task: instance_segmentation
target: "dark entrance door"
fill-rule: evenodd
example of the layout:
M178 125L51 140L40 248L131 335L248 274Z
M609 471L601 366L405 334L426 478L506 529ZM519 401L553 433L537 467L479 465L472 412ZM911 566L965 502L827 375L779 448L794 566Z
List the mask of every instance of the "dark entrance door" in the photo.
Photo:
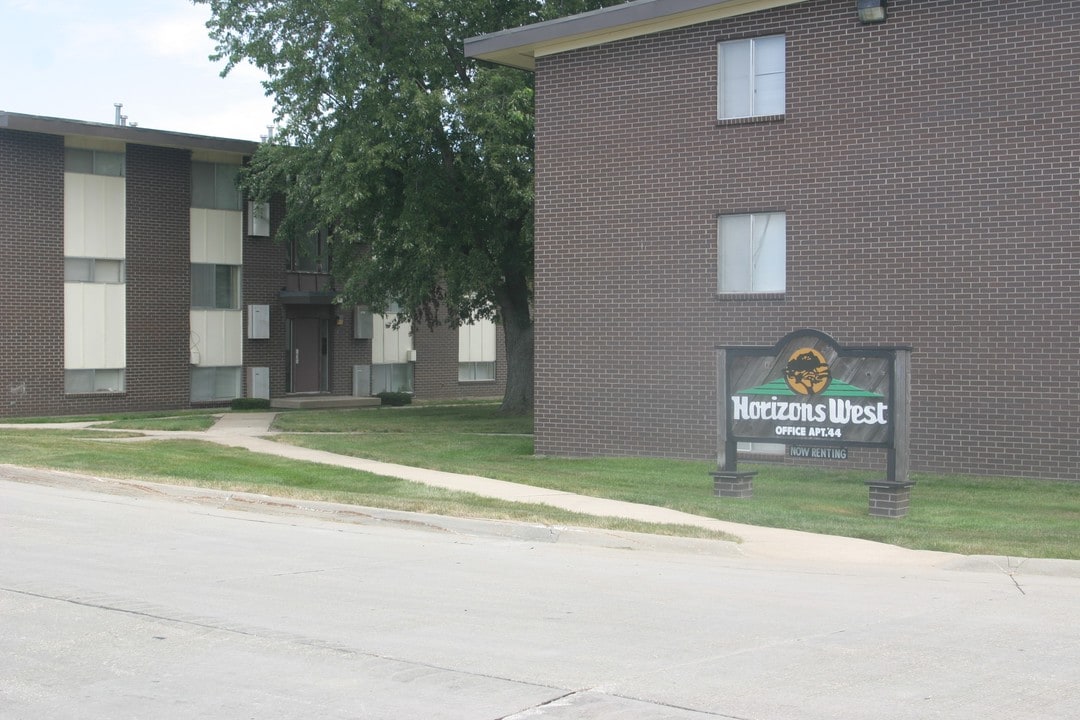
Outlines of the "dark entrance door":
M311 318L292 319L292 346L290 350L291 361L292 393L320 392L323 388L322 378L324 361L323 332L324 320Z

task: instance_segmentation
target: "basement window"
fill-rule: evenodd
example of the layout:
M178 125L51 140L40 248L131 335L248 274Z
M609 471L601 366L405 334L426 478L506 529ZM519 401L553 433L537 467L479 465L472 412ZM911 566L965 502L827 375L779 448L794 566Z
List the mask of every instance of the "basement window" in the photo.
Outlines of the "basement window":
M124 392L125 370L121 369L74 369L65 371L65 394L93 394L120 393Z
M208 402L234 399L241 396L241 367L196 367L191 369L191 402Z

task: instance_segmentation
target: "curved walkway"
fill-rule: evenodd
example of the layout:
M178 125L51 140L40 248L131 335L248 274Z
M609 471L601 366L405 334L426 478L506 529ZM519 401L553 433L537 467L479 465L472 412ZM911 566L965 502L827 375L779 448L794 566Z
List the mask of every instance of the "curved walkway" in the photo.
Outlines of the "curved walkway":
M726 533L739 538L738 553L746 557L802 563L829 563L910 566L1002 572L1012 575L1025 573L1080 576L1080 561L1045 560L987 556L967 556L951 553L915 550L864 540L732 523L660 507L594 497L477 476L452 473L376 461L290 445L266 439L277 412L260 413L226 413L206 432L140 430L141 436L132 440L169 437L202 440L299 461L337 466L513 502L540 503L570 511L597 516L618 517L647 522L689 525ZM89 427L95 423L66 423L43 426L22 424L9 427ZM291 500L274 497L273 503L287 503Z

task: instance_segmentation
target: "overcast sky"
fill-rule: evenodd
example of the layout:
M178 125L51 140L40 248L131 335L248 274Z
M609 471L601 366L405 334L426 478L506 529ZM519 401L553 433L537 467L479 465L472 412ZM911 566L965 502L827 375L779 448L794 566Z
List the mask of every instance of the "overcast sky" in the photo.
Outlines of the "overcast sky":
M257 141L273 119L272 104L260 85L261 73L249 66L234 68L226 78L219 77L224 64L208 60L214 49L204 24L210 15L207 5L195 6L188 0L0 0L0 111L111 123L115 115L114 103L124 103L123 113L140 127Z

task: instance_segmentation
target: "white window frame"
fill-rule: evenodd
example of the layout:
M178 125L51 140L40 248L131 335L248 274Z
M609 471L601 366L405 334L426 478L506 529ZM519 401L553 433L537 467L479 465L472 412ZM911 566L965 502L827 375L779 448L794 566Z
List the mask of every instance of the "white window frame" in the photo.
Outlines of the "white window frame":
M125 177L125 152L94 150L75 147L65 147L65 172L116 177Z
M65 369L65 394L71 395L94 394L119 394L125 392L126 374L125 368L102 368L100 369Z
M382 392L398 392L413 393L414 372L412 363L372 363L371 368L371 375L372 395L377 395Z
M496 365L495 361L467 361L465 362L459 362L459 382L491 382L495 381Z
M717 120L729 120L759 117L783 116L786 111L786 39L784 35L766 36L721 42L717 46Z
M78 282L116 284L125 284L125 259L105 258L79 257L65 256L65 282Z
M496 343L497 331L495 323L489 318L480 318L461 325L458 330L459 382L493 382L496 378Z
M329 234L325 228L300 233L292 238L288 245L288 271L304 274L328 274L330 270Z
M719 215L717 226L717 291L719 295L736 294L765 294L786 292L786 265L787 245L786 212L763 212L746 214Z
M191 368L190 383L190 402L215 402L231 400L241 396L242 390L242 368L235 366L203 366ZM196 392L202 388L201 384L196 382L196 375L211 377L212 390L209 394ZM227 391L222 392L225 385L229 386Z
M242 194L236 183L236 178L242 166L233 164L192 161L191 207L196 208L239 211L243 210Z
M242 304L241 299L242 275L240 266L208 263L192 263L192 280L191 309L239 310ZM210 289L214 299L213 304L207 304L200 298L196 297L196 272L206 272L195 268L214 268L210 276ZM222 305L218 303L218 276L219 268L228 268L231 282L229 305Z

